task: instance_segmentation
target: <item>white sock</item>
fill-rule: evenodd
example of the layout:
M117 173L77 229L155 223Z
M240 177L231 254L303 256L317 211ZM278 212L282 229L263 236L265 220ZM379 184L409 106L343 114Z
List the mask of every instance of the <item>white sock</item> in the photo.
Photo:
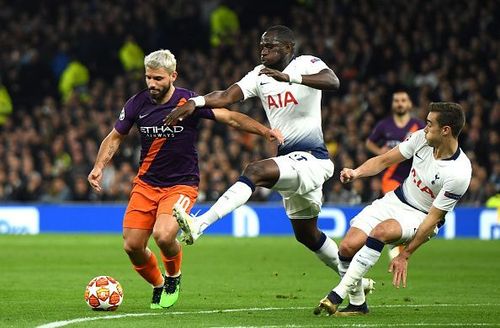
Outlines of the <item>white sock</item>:
M338 248L337 244L331 238L327 237L320 249L315 252L318 258L337 273L339 273L339 267Z
M365 245L357 252L352 261L347 271L339 284L332 290L335 292L342 298L344 299L353 288L355 288L364 276L369 270L378 260L380 256L381 252L368 247Z
M350 260L349 261L341 260L339 255L339 267L338 265L339 272L338 272L341 279L343 278L343 277L347 271L351 262Z
M363 288L363 279L360 279L356 287L349 291L349 302L354 305L360 305L364 303L365 301L365 296ZM352 261L348 260L341 260L339 255L339 274L341 278L342 279L347 271Z
M230 187L216 202L209 210L202 215L197 217L196 220L200 227L200 232L202 232L212 224L227 214L231 212L242 205L246 203L251 196L253 191L248 184L238 181Z
M357 284L355 288L350 291L349 292L349 303L355 305L361 305L366 302L365 294L363 288L363 284L362 279L360 279Z

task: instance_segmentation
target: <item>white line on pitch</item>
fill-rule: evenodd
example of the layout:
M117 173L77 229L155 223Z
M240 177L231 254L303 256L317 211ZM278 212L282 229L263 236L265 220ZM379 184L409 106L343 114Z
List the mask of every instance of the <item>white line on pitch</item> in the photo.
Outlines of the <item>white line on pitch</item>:
M249 308L231 309L213 310L191 311L164 312L158 313L135 313L93 317L86 317L60 321L56 321L38 326L35 328L54 328L61 327L77 323L100 320L105 320L118 319L128 317L157 316L160 315L179 315L202 314L227 313L237 312L254 311L294 310L299 310L312 309L312 307L289 307L285 308L275 307L268 307L266 308ZM452 307L465 306L469 307L492 306L498 306L499 304L484 303L486 304L404 304L382 305L372 305L371 308L385 308L418 307ZM335 326L344 327L391 327L413 325L419 326L434 325L438 325L438 324L425 323L420 324L416 323L414 324L367 324L337 325ZM489 325L500 326L500 324L472 323L469 323L466 325L475 326L485 326ZM439 325L450 326L462 326L463 323L459 324L449 323L447 324L439 324ZM310 326L296 326L292 325L286 327L312 327ZM259 326L259 328L272 327L276 327L274 326ZM257 327L255 326L240 326L246 328Z

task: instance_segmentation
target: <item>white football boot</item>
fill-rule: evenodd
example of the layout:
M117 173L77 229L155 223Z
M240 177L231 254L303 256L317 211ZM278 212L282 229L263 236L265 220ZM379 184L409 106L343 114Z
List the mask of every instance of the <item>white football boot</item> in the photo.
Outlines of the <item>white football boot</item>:
M175 204L173 208L173 213L179 226L182 231L181 236L181 241L187 245L191 245L200 237L202 233L200 227L194 219L195 218L186 213L185 209L181 206L179 204Z

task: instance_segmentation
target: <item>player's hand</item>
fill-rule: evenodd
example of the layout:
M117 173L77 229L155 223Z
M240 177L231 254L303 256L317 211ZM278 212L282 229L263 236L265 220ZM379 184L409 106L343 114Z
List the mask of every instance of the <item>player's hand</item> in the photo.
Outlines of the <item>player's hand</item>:
M289 75L282 72L281 71L265 67L260 70L259 75L266 75L278 81L285 82L289 82Z
M92 188L98 192L100 192L102 191L102 187L100 186L100 182L102 178L102 169L97 168L93 168L91 172L89 173L88 177L88 181Z
M167 125L173 125L177 123L179 121L181 121L193 113L195 109L195 106L194 101L190 100L180 106L175 108L168 114L164 120L164 124Z
M356 179L357 178L357 174L355 170L348 168L344 168L340 173L340 181L343 183L348 183Z
M401 253L393 259L389 265L389 272L393 274L393 279L392 283L396 288L400 288L402 283L403 288L406 288L407 274L408 260L406 256L402 255L404 253Z
M284 138L280 130L276 129L270 129L266 131L265 137L268 141L272 142L277 141L278 145L282 145L284 142Z

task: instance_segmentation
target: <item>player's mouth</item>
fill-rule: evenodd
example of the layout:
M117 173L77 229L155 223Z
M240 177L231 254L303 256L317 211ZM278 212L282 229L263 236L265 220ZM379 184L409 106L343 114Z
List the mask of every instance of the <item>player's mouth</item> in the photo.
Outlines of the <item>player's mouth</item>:
M160 92L160 90L154 89L149 89L149 92L152 94L159 94Z

